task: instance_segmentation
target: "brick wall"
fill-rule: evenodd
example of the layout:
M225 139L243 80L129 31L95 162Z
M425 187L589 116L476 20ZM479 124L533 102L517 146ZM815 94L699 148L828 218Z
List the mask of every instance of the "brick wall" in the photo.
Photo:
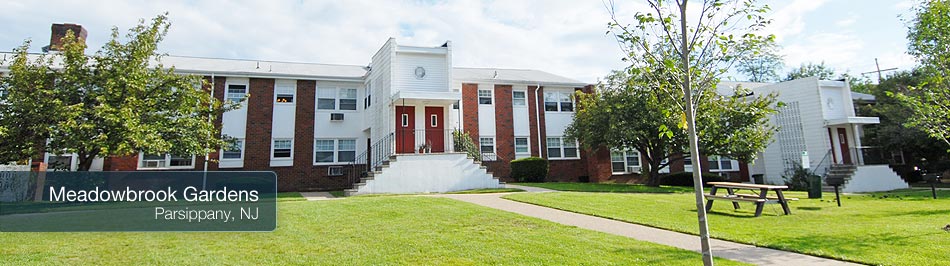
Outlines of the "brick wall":
M538 138L540 137L538 134L538 100L535 91L539 86L527 86L527 103L529 112L528 116L529 128L529 146L531 150L531 156L537 157L541 157L541 153L540 151L542 147L538 147Z
M138 155L118 156L111 156L105 159L103 163L103 171L133 171L137 169L138 159Z
M478 144L479 137L478 118L478 98L477 94L478 88L478 84L466 84L462 84L462 105L463 127L465 131L469 133L475 143Z
M250 78L249 95L247 102L247 113L244 168L246 170L270 170L270 160L273 105L274 89L275 79L268 79ZM281 181L282 176L278 174L279 189L283 188L279 185L287 183Z
M504 162L489 168L495 176L502 177L510 177L511 172L510 161L515 158L514 145L514 139L512 101L512 85L494 85L495 126L496 130L495 137L495 149L500 161Z

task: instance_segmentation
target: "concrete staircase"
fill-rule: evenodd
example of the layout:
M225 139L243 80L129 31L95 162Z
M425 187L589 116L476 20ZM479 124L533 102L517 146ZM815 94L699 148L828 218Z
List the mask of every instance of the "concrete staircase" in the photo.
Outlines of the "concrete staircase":
M386 193L397 194L422 193L440 193L454 191L485 188L501 188L503 183L493 176L485 167L471 159L464 153L445 153L441 154L411 154L390 156L389 160L376 167L364 177L352 188L344 191L347 196L353 195Z
M886 191L909 188L909 185L905 182L887 165L863 165L859 166L849 165L833 165L825 177L833 177L835 176L844 177L845 183L840 187L840 191L849 193ZM829 186L823 186L823 191L834 191L833 187Z
M825 178L832 177L842 177L845 181L841 187L845 187L850 181L854 174L857 170L857 166L853 165L834 164L830 167L828 172L825 176ZM833 192L835 187L824 184L821 189L825 192Z

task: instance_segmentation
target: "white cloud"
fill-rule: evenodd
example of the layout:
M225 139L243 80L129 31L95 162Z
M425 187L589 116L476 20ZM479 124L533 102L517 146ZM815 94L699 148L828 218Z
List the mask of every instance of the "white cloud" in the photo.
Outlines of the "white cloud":
M827 33L816 34L804 36L799 42L785 46L783 50L785 54L785 59L787 66L796 67L803 63L816 63L825 62L825 64L832 67L837 71L842 73L849 69L853 62L857 61L862 48L864 47L864 42L855 35L849 34Z
M776 36L777 41L781 42L787 38L795 37L803 32L806 27L804 19L805 14L814 11L824 4L827 0L795 0L782 6L772 5L773 11L769 14L772 19L772 23L766 28L765 32Z

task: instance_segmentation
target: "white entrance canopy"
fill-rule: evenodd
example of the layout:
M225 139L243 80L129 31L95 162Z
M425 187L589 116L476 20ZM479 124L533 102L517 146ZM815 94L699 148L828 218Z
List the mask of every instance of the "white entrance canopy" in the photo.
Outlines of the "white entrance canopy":
M879 124L880 122L879 117L865 117L854 116L850 117L831 119L826 119L824 122L825 126L835 126L853 124Z

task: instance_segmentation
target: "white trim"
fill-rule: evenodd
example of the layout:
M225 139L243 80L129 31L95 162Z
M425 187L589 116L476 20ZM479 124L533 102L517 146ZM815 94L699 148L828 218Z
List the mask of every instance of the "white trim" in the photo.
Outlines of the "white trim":
M479 140L478 145L479 152L483 157L483 161L495 161L498 159L497 156L497 142L495 136L479 136ZM481 150L483 146L483 139L490 139L492 144L492 146L491 144L492 150L491 154L495 157L493 158L488 158L492 160L486 160L485 157L485 152Z
M315 89L314 104L314 110L317 112L332 112L355 113L360 112L359 103L360 96L359 92L360 92L359 88L348 86L321 86L317 85ZM326 91L332 91L334 103L333 109L320 109L319 101L321 100L320 94L321 90ZM352 100L355 101L355 109L340 109L342 99ZM342 98L340 94L344 90L352 90L356 92L354 98ZM364 110L368 107L364 98ZM326 97L322 99L332 99ZM368 93L365 95L372 95Z
M240 158L224 158L223 156L225 151L224 148L220 149L219 150L219 160L222 161L236 161L243 160L245 157L245 146L246 142L244 138L234 138L241 142L240 145Z
M530 156L531 154L530 136L515 136L513 140L514 148L516 156L517 158L517 155L525 155ZM524 145L527 150L526 152L518 152L518 147L517 140L520 138L525 139L525 145Z
M340 161L339 153L345 151L352 151L354 155L354 161L356 158L356 152L358 149L358 138L342 138L338 139L328 138L315 138L313 143L313 165L318 166L332 165L336 165L352 163L352 161ZM332 152L333 162L317 162L317 152ZM317 150L317 141L332 141L333 150ZM340 145L342 140L349 140L354 141L353 150L341 150Z
M574 144L575 144L573 148L577 150L576 153L576 157L565 157L565 148L564 141L565 137L561 136L547 136L544 149L546 153L548 160L580 160L580 147L578 141L574 139ZM560 149L560 156L556 157L551 157L550 153L548 150L550 146L550 139L558 139L558 149Z
M291 86L287 84L280 84L275 81L273 99L275 105L295 105L298 99L297 100L296 86ZM285 94L289 88L289 94L291 97L291 102L281 102L277 101L279 94Z
M611 167L612 175L622 175L627 174L640 173L642 169L642 164L640 155L641 155L639 151L634 150L632 151L628 150L624 151L614 150L610 150L611 163ZM623 170L624 171L618 172L613 168L613 163L615 163L613 156L613 153L620 153L622 157L622 161L624 165ZM629 155L636 153L636 165L630 165L628 161ZM638 170L634 171L629 171L631 167L634 167Z
M476 95L477 97L476 101L477 101L479 105L494 105L495 99L494 94L494 90L492 89L477 89ZM482 103L481 102L481 98L486 97L481 95L481 91L485 91L489 92L489 96L487 96L490 99L491 103L486 104Z
M512 90L512 100L511 100L513 109L514 108L527 108L527 91L525 90ZM520 99L524 101L523 102L521 105L516 105L515 103L515 99L514 94L517 92L519 92L523 94L523 96L525 97Z
M294 139L292 138L272 138L271 144L270 147L270 159L273 160L292 160L294 156ZM275 157L274 154L276 149L274 144L278 141L282 141L284 140L289 140L290 142L290 156L288 157Z

